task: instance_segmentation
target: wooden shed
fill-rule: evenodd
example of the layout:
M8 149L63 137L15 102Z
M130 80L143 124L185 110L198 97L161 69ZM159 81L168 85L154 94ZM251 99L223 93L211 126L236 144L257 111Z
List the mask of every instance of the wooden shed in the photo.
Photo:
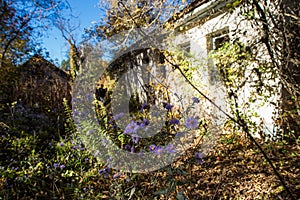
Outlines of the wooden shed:
M64 109L63 102L64 97L69 103L71 100L71 76L64 71L58 68L53 64L46 60L42 56L36 55L32 57L20 67L20 78L21 84L18 89L17 100L21 100L23 104L44 112L49 112L53 113L60 112Z
M39 55L35 55L19 67L11 66L1 69L1 77L3 77L0 83L0 95L1 93L0 102L2 108L1 115L2 121L8 124L17 124L23 130L31 132L47 132L49 133L54 131L60 133L64 130L64 124L66 117L64 112L65 110L64 99L66 99L70 107L71 104L72 80L69 74L56 66Z

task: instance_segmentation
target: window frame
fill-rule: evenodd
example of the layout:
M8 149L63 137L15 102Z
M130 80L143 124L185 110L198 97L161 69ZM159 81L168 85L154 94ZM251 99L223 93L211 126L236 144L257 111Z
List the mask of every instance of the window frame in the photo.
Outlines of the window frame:
M208 55L212 52L220 48L224 42L230 42L229 27L227 26L223 28L212 32L206 35L207 51L207 55ZM207 65L208 68L209 82L212 85L214 85L220 82L220 78L218 72L218 71L212 58L208 58ZM225 40L216 46L216 40L221 39L221 38L225 38Z

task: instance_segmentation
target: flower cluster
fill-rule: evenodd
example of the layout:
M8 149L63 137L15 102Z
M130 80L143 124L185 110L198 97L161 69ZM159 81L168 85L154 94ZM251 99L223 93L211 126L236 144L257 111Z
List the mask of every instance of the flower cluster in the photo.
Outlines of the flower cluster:
M162 154L163 152L163 148L159 146L157 146L153 144L154 145L150 145L149 148L149 150L153 152L158 155Z
M164 148L160 146L157 146L153 144L149 146L149 150L152 152L153 152L158 155L162 154L163 152L172 153L176 153L176 149L173 144L170 144L168 145Z
M203 155L204 157L203 153L199 152L197 152L196 155L196 159L197 159L199 164L202 164L203 162Z
M139 121L131 121L131 122L127 124L123 133L125 135L127 134L131 136L131 140L133 144L132 146L130 145L125 145L125 149L133 153L134 151L134 144L137 144L140 140L139 136L137 134L138 130L142 128L147 128L147 127L150 123L149 119L145 118L143 121L137 120ZM172 153L176 153L176 148L171 143L164 148L160 147L162 146L157 146L153 144L149 146L150 153L151 152L153 152L158 155L162 154L163 152ZM185 129L197 129L199 125L198 120L196 117L192 116L185 119L184 123ZM169 120L169 125L181 125L180 121L177 117L173 117ZM174 106L172 104L165 102L163 102L163 106L167 111L171 112ZM192 97L193 104L197 104L201 101L196 97ZM140 110L141 112L148 107L148 103L143 103ZM123 113L119 114L114 117L114 119L116 119L120 117L118 116L123 116ZM177 126L173 128L179 128L179 126ZM172 116L172 112L171 115Z
M65 168L65 165L56 163L54 163L53 166L54 168L58 168L63 169Z

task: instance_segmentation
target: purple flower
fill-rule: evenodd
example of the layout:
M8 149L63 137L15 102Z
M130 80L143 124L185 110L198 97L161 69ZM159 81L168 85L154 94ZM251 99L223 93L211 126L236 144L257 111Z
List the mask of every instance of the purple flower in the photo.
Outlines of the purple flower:
M58 145L61 147L65 144L62 142Z
M150 145L149 148L150 151L156 151L154 150L158 147L157 146L153 144L154 145Z
M137 135L133 134L132 136L132 140L134 143L138 143L139 139L140 139Z
M131 151L131 146L128 144L126 144L124 148L124 149L129 151L130 149Z
M196 152L196 157L198 161L199 164L202 164L203 162L203 158L204 154L200 152Z
M176 153L176 150L173 144L170 144L165 147L165 151L169 153Z
M185 122L186 127L190 129L196 129L198 126L198 120L197 119L193 117L189 117Z
M100 154L99 150L98 150L94 153L94 157L96 157Z
M200 100L196 97L192 97L192 99L193 103L197 103L195 104L200 103Z
M159 155L163 153L163 148L159 146L157 146L154 151L157 155Z
M119 127L115 124L113 124L112 127L113 129L117 129Z
M90 94L88 94L85 96L88 101L90 101L94 100L94 95Z
M140 112L141 112L149 105L147 103L143 103L141 107Z
M59 166L59 164L57 163L55 163L53 164L54 168L58 168Z
M122 111L121 113L114 115L113 118L115 121L120 118L124 116L124 113Z
M114 180L115 178L119 178L121 175L121 173L117 173L113 175Z
M202 158L203 158L204 155L202 155L204 154L200 152L196 152L196 158L199 158L197 159Z
M134 146L132 146L130 150L131 153L134 153Z
M170 124L176 125L174 124L179 124L179 120L175 118L174 118L170 120Z
M164 102L163 103L163 107L169 111L174 107L174 106L168 103Z
M80 149L81 148L80 145L76 145L71 148L75 149Z
M88 111L87 110L83 110L81 113L81 117L86 117L88 115Z
M138 129L139 128L138 124L134 121L133 121L127 125L125 129L124 134L130 134L135 133Z
M145 125L146 126L150 124L150 122L148 118L146 118L143 122Z
M107 174L108 173L107 169L103 168L105 169L98 170L99 174L103 175L101 174Z
M73 116L78 116L79 115L79 111L77 110L76 109L73 113Z
M183 137L185 134L185 132L176 132L175 137Z
M60 169L66 168L64 167L66 166L62 164L61 166L60 164Z
M94 130L92 128L89 132L89 134L94 134Z
M144 128L150 124L150 122L148 118L146 118L146 119L138 125L142 128Z

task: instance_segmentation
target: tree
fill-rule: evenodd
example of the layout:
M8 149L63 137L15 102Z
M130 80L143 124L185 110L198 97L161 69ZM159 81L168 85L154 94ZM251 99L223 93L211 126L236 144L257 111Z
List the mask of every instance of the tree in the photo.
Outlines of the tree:
M68 8L67 2L63 1L32 1L28 0L24 1L20 0L0 0L0 15L1 19L0 28L1 32L0 47L0 66L7 63L17 64L28 57L31 52L37 51L36 47L39 41L38 38L42 36L43 29L44 30L51 27L51 21L58 17L57 16L61 15L61 10Z
M150 27L158 29L164 27L166 21L178 11L188 5L190 1L185 2L180 0L164 1L157 0L153 1L145 0L123 1L118 1L114 0L104 1L101 0L101 8L105 10L106 14L103 18L100 23L95 25L93 29L87 30L90 36L100 39L106 38L118 33L125 31L129 32L135 28L142 28L146 29Z

